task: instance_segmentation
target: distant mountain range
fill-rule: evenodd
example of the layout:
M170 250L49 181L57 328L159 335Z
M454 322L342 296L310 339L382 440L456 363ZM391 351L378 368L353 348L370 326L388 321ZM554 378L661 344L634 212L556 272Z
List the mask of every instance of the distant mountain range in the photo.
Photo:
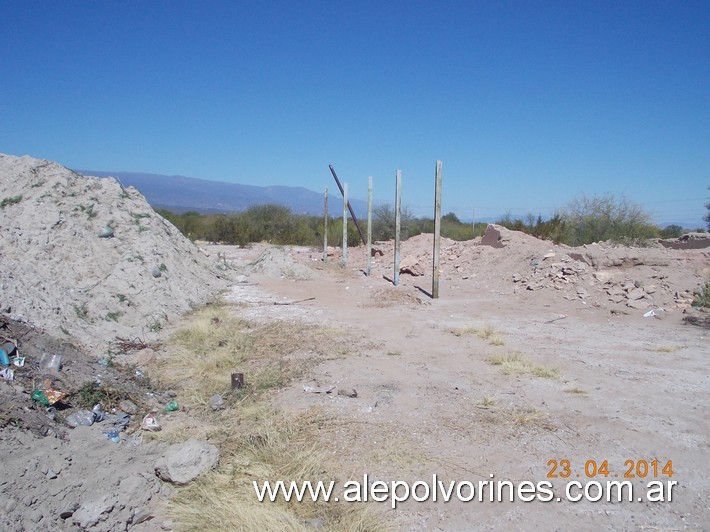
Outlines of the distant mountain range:
M264 187L206 180L182 176L170 176L157 174L87 170L76 170L78 173L89 176L117 178L124 186L133 186L144 195L153 208L165 208L177 213L192 211L203 213L225 213L242 211L252 206L273 203L285 206L297 214L323 215L323 194L301 187L273 186ZM342 214L342 197L329 194L329 211L332 216ZM351 204L357 216L366 215L366 202L350 199Z

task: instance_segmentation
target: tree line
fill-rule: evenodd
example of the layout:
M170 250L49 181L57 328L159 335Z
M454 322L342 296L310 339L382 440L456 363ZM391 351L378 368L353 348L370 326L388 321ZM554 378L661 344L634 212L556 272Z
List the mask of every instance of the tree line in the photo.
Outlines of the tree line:
M576 198L548 219L530 214L522 218L505 215L494 222L509 229L525 232L538 238L574 246L609 240L620 244L640 245L652 238L674 238L683 234L683 227L672 225L661 228L653 223L649 214L636 204L626 199L608 195ZM179 214L161 208L157 212L172 223L189 239L244 246L256 242L267 242L275 244L322 246L324 229L322 217L294 213L284 206L272 204L251 207L243 212L227 214L201 214L192 211ZM441 233L443 237L461 241L471 239L484 233L487 223L464 223L453 213L447 213L441 219ZM395 211L391 204L382 204L373 209L373 242L394 239ZM406 206L401 212L401 236L403 240L424 233L434 233L434 218L415 217ZM342 218L331 218L328 225L328 244L334 246L342 246ZM360 236L351 220L348 224L347 238L349 247L360 244ZM710 204L707 204L709 214L705 218L710 230ZM366 231L366 220L360 220L361 228Z

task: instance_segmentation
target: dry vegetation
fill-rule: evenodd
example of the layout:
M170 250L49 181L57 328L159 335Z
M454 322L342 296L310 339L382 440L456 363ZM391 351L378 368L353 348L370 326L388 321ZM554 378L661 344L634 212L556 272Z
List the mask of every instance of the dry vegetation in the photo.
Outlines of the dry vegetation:
M161 383L174 389L190 404L203 423L200 427L181 426L178 430L155 433L153 437L170 441L179 435L180 439L193 435L205 435L221 449L220 467L198 481L180 489L171 501L169 513L182 530L224 530L226 524L230 530L306 530L314 524L322 524L328 530L385 530L381 516L368 505L283 501L259 503L251 481L278 480L315 481L331 478L324 469L325 458L321 430L327 418L318 408L294 414L282 412L271 406L269 393L300 377L317 362L346 355L347 351L344 342L329 329L277 321L265 324L250 323L237 317L228 305L212 305L193 313L187 325L172 335L167 355L158 364ZM245 388L231 392L231 372L245 372ZM220 394L225 400L225 410L212 411L208 401L213 394Z
M512 353L504 356L493 356L488 358L488 362L493 365L500 366L505 374L511 375L529 375L540 378L555 379L559 378L559 370L555 368L550 368L536 364L517 353Z

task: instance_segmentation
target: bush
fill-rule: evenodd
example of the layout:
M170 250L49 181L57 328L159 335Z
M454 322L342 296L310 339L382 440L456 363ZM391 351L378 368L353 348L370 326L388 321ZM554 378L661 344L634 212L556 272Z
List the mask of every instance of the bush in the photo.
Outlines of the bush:
M662 238L677 238L681 236L684 232L682 227L677 225L669 225L659 231L659 236Z
M704 307L710 308L710 281L705 283L705 284L697 294L692 303L693 306Z
M658 228L651 223L650 215L643 211L641 207L629 201L625 198L617 199L611 193L596 197L582 196L570 202L560 215L564 225L563 242L575 246L609 240L627 245L636 244L642 244L645 239L652 238L658 235Z

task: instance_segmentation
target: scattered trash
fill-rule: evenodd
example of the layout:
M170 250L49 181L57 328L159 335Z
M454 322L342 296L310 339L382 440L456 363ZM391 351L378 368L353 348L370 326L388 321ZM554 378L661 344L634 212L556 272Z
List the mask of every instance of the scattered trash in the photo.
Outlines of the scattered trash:
M10 366L10 358L15 354L17 349L16 344L10 341L6 341L0 348L0 364L6 366Z
M109 225L103 227L100 231L98 235L101 238L110 238L114 236L114 231Z
M318 394L322 393L329 394L337 387L333 385L325 387L319 387L305 386L304 384L303 388L304 392L309 393L313 393Z
M98 360L98 364L104 367L108 367L109 365L109 360L106 358L102 358Z
M96 404L92 409L92 412L94 416L94 422L100 422L104 420L106 416L107 415L103 412L100 404Z
M101 432L111 441L115 443L120 443L121 439L120 438L119 432L115 430L110 430L106 431Z
M139 369L136 369L135 372L135 376L138 378L144 378L145 375L143 371Z
M70 415L66 418L66 422L70 427L75 428L78 426L90 426L95 422L94 412L89 410L79 410Z
M14 366L19 367L24 367L26 359L25 357L17 356L11 358L11 361Z
M0 380L13 381L14 379L14 371L10 368L5 368L0 370Z
M50 389L46 389L42 390L38 389L32 392L31 399L45 406L50 406L60 401L68 396L68 394L64 392L58 390Z
M166 413L171 412L179 410L179 405L176 400L175 402L174 400L168 403L163 410L165 414Z
M222 397L218 394L214 394L210 399L210 405L212 409L212 410L216 411L224 408L224 401Z
M54 421L56 416L57 409L54 407L52 407L51 406L46 408L47 417L51 420Z
M158 422L154 414L150 413L143 418L141 425L141 429L149 431L160 431L162 427Z
M57 354L45 353L41 356L40 365L40 369L45 370L49 370L60 371L61 367L62 356Z
M665 312L665 308L657 308L649 311L645 313L644 314L643 316L648 318L649 317L656 317L660 316L661 313Z

